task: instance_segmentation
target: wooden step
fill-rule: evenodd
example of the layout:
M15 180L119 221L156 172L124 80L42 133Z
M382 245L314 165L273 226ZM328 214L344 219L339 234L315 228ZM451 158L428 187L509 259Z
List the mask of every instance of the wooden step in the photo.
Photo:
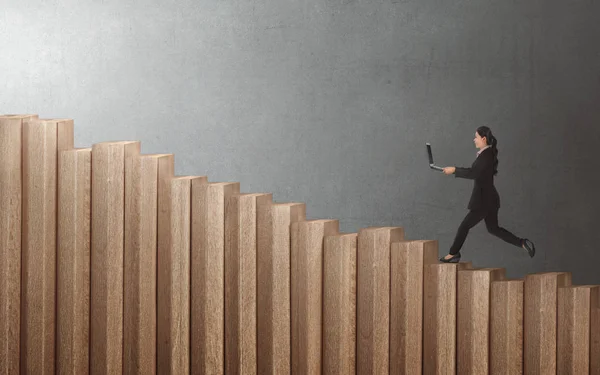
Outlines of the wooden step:
M323 309L323 373L343 375L356 373L356 311L357 233L341 233L333 236L326 236L324 240L324 254L323 267L324 273L323 286L324 290Z
M456 342L457 350L457 373L462 375L479 374L483 375L489 373L490 363L490 354L489 350L492 302L491 297L492 283L505 278L505 269L499 268L484 268L482 269L471 269L459 270L457 276L457 338Z
M567 375L589 373L590 367L590 339L591 315L594 298L600 290L600 286L583 285L558 287L557 304L558 302L557 317L557 373Z
M389 353L390 349L389 338L390 316L390 271L391 243L404 240L404 229L400 227L370 227L361 229L358 233L357 264L357 372L363 374L387 373L389 369Z
M140 152L140 143L136 141L99 142L92 146L92 194L91 241L90 338L90 373L121 373L123 368L123 315L124 227L125 187L127 183L125 179L125 165L131 163L132 158L138 157Z
M159 244L157 265L159 270L157 281L157 374L173 374L188 373L190 369L190 296L191 292L190 271L191 244L192 184L207 184L207 176L178 176L171 179L166 188L165 197L168 204L167 210L160 212L159 221L163 222L162 232L158 236L165 235Z
M590 375L600 375L600 290L596 290L596 292L592 294L591 299L590 333Z
M291 341L291 361L292 373L312 375L321 373L322 365L322 328L323 320L322 316L323 292L323 245L324 237L339 233L339 221L332 219L318 219L295 222L291 224L291 326L292 330Z
M492 281L491 298L490 357L490 374L516 375L523 373L523 328L524 320L523 316L524 282L523 279Z
M91 162L92 148L70 150L60 151L58 161L57 263L57 309L60 313L56 315L57 371L61 373L83 374L88 372L89 359L90 289L91 195Z
M191 286L191 373L203 373L224 374L225 348L225 230L227 203L233 195L240 193L240 184L235 181L225 183L192 183L192 191Z
M257 213L259 209L272 203L272 194L245 193L232 195L227 202L225 228L225 373L235 375L247 374L252 375L256 374L257 369L256 346L256 296L257 292L256 283L257 243Z
M391 243L391 265L390 316L390 373L415 374L422 374L423 323L423 313L424 267L431 264L436 264L438 260L438 241L432 240L409 240Z
M145 154L138 157L129 158L125 170L126 185L125 200L125 224L124 265L124 312L123 343L124 373L129 374L138 372L151 375L156 373L156 337L157 311L156 295L157 291L156 278L157 271L158 215L158 194L159 176L164 172L161 166L173 162L173 154Z
M524 289L524 373L556 373L557 369L557 324L558 288L571 285L571 272L541 272L525 276Z
M21 313L21 373L48 374L54 373L56 356L56 342L55 338L56 322L56 255L57 179L58 155L60 151L73 149L73 120L31 119L23 123L22 181L22 216Z
M423 343L423 373L430 374L442 374L451 375L456 374L456 363L457 349L456 345L457 313L457 281L458 271L466 269L472 269L472 264L468 261L458 263L438 263L424 266L424 291L423 330L424 334Z
M22 140L23 124L28 121L39 118L37 115L5 115L0 117L0 243L3 248L0 252L0 337L4 337L0 344L0 373L19 373L19 350L14 350L21 345L20 333L21 305L21 249L22 203Z
M306 220L306 205L302 203L273 203L269 205L259 205L257 213L257 319L257 373L266 375L289 374L291 370L291 301L290 297L291 251L291 224Z

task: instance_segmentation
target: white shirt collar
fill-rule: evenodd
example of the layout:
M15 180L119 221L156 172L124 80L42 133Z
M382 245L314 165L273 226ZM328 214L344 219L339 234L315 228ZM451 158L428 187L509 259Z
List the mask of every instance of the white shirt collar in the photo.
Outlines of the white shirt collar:
M492 146L490 145L488 145L478 151L477 154L478 155L486 149Z

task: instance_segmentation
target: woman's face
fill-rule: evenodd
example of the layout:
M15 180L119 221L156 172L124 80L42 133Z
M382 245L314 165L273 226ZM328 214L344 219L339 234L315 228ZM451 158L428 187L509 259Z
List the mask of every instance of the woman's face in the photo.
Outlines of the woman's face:
M476 148L478 148L480 149L486 146L487 144L486 138L484 137L482 138L476 131L474 141Z

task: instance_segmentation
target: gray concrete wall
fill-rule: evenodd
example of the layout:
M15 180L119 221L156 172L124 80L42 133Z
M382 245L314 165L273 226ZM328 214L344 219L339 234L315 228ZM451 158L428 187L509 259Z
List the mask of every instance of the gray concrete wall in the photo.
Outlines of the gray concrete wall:
M309 218L339 218L342 231L354 231L370 225L403 225L409 239L439 239L441 255L446 253L466 210L472 182L438 174L427 167L424 144L431 141L438 164L468 166L474 158L473 131L481 124L490 125L499 141L499 173L495 181L501 196L500 224L520 236L530 237L537 245L538 255L530 260L523 251L487 234L483 222L472 230L463 249L463 258L481 266L506 267L509 277L545 270L571 270L575 283L600 283L599 174L596 148L600 139L600 21L599 1L555 0L516 2L501 0L459 1L420 0L190 1L0 1L0 113L38 113L42 116L75 118L77 147L108 140L141 140L144 153L163 152L175 153L177 174L207 174L210 181L240 181L244 192L272 192L276 201L305 201Z

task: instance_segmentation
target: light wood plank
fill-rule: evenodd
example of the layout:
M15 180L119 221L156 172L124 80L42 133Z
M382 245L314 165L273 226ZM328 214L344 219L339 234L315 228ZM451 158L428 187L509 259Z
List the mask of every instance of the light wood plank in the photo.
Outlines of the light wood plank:
M124 237L125 187L128 183L125 177L125 165L131 162L131 158L139 157L140 150L140 142L134 141L96 143L92 147L92 231L91 254L91 301L90 374L108 374L121 373L123 369L123 307Z
M555 374L557 370L557 312L558 288L571 285L571 272L545 272L526 275L524 287L524 374Z
M291 325L292 329L291 348L292 374L320 374L322 367L322 329L323 263L323 241L325 236L333 235L339 233L339 220L322 219L297 222L291 223Z
M23 124L23 195L22 210L23 214L22 229L22 257L21 338L21 374L53 374L55 370L56 350L55 334L56 326L56 253L57 179L58 152L73 148L73 120L31 119Z
M226 203L233 194L240 193L240 183L228 182L230 183L192 183L192 265L191 275L192 279L191 326L191 344L192 374L224 374L224 339L225 300L224 261L225 235Z
M600 375L600 290L597 290L592 293L591 300L590 332L590 375Z
M160 160L171 156L167 154L150 154L128 159L125 169L126 183L125 203L124 283L124 374L154 374L156 370L156 312L157 234L158 196L158 173Z
M390 287L390 271L391 243L404 240L404 229L399 227L372 227L360 229L358 233L357 264L357 374L387 374L389 370L389 361Z
M272 202L272 194L236 194L230 197L226 206L225 237L225 364L225 374L246 374L251 375L257 373L256 346L256 298L257 290L256 286L257 240L257 212L260 207L269 206Z
M506 375L518 375L523 374L523 313L524 279L518 279L516 280L505 280L492 282L491 299L491 314L490 367L491 374Z
M337 235L324 237L324 256L323 267L324 271L323 286L324 290L323 311L323 374L354 374L356 370L356 275L357 233L344 233Z
M170 268L161 264L168 265L169 255L171 251L172 241L172 231L171 231L173 219L172 210L172 181L174 178L174 154L166 154L158 160L157 181L157 205L158 209L157 220L157 247L156 300L157 305L156 318L156 370L158 374L163 373L169 373L172 362L169 338L171 334L171 329L169 320L170 314L169 282L171 274ZM165 287L160 287L162 283Z
M466 375L473 374L489 374L490 360L489 344L490 340L491 302L491 294L492 282L505 279L505 269L497 268L483 268L471 270L459 270L457 276L457 373Z
M395 242L391 244L391 271L390 322L390 373L399 374L422 374L423 311L423 288L424 266L437 263L438 253L438 241L432 240L412 240Z
M424 291L423 330L424 334L423 347L423 374L450 375L456 374L456 352L457 292L457 275L459 270L472 269L471 262L461 262L459 263L441 263L424 266Z
M57 246L57 370L58 374L71 374L76 375L89 373L90 271L91 199L91 148L61 151L59 155Z
M268 375L291 374L291 325L290 276L291 240L290 227L292 223L306 220L306 205L302 203L275 203L258 207L257 220L258 229L257 236L257 287L260 292L257 295L257 363L258 373Z
M0 337L4 338L0 343L0 375L15 374L19 372L20 355L21 283L21 234L22 212L22 130L24 122L38 118L37 115L5 115L0 117L0 248L4 249L0 253Z
M597 294L600 287L587 285L577 286L558 287L557 327L558 334L557 341L557 373L566 375L577 374L589 374L590 370L590 331L592 300L592 295Z
M168 188L169 204L168 210L164 214L168 216L169 232L168 238L159 249L158 256L158 267L163 270L157 280L158 298L158 310L157 319L159 328L157 340L159 344L157 350L159 356L157 374L185 374L190 373L190 299L191 277L190 271L191 259L190 247L191 239L192 184L207 184L207 176L182 176L172 178Z

